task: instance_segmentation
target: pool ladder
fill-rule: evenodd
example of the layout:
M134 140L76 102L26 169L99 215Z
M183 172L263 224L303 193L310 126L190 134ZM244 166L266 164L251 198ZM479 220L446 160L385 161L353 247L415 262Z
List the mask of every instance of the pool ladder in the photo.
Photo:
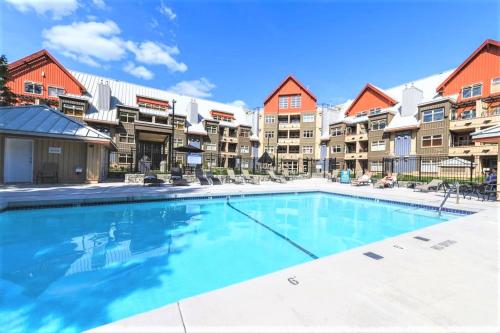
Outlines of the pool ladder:
M451 187L446 193L444 198L440 205L438 212L439 216L441 216L443 207L447 200L451 195L453 191L453 190ZM459 182L455 183L455 186L457 198L457 202L458 204L459 194Z

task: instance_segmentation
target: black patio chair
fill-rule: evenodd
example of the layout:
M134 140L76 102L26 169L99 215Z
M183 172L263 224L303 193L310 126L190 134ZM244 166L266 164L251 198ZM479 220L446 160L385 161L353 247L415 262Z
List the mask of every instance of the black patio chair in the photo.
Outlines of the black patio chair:
M208 177L206 177L203 171L200 167L196 167L195 170L195 175L196 177L199 181L202 186L205 185L210 185L210 181L209 181Z
M161 186L161 185L163 182L163 180L159 179L156 174L150 171L148 171L144 176L143 182L143 186L149 185L154 186Z
M172 185L175 186L188 186L189 184L183 177L183 173L181 168L177 167L172 167L171 170L171 177Z
M222 185L222 183L221 179L216 176L211 173L213 172L208 172L206 173L208 180L209 178L213 185Z

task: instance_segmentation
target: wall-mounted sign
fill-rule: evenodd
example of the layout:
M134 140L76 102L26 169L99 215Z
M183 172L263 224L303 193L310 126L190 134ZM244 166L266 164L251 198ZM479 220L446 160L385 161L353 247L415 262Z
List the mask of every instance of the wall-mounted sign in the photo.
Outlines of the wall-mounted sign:
M48 153L51 154L61 154L62 150L62 148L60 147L49 147L48 149Z

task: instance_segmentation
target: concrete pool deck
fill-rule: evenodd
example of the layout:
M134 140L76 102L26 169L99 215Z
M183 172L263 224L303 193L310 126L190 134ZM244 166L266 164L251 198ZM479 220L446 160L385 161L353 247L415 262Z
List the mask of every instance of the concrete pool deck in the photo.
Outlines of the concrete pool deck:
M445 207L473 211L477 213L346 251L183 300L94 329L98 332L344 332L498 332L500 327L499 311L499 203L460 199L457 205L454 198L450 198ZM0 202L10 207L48 203L80 202L86 203L99 201L157 199L175 196L180 197L270 192L285 192L317 190L438 206L443 198L442 194L414 192L404 188L378 189L329 183L325 179L295 180L286 184L264 183L260 185L227 185L206 187L195 185L185 188L160 187L152 188L117 183L58 187L21 187L9 186L0 188ZM365 252L372 252L384 257L378 261L365 256ZM415 236L425 237L428 241L417 240Z

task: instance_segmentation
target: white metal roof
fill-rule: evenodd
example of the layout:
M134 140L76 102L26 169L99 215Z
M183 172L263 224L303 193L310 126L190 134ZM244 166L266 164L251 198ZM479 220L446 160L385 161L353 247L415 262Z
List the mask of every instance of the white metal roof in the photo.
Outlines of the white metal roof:
M477 139L494 138L498 138L500 142L500 125L496 125L489 128L488 128L478 131L472 133L471 136L473 140Z
M59 111L44 105L30 105L26 106L0 107L0 133L16 133L30 135L38 135L85 140L93 140L109 142L112 138L68 116Z
M409 129L415 128L419 127L420 123L416 118L414 115L407 116L403 116L399 113L397 113L388 125L384 130L385 131L391 131Z
M155 88L148 87L86 73L70 70L71 74L87 89L90 106L85 116L85 120L104 121L104 122L117 123L117 105L122 105L134 107L138 107L137 102L137 96L168 101L176 100L175 114L187 116L193 97L178 94ZM210 114L211 109L230 113L235 115L235 122L231 125L252 125L243 107L213 101L209 100L196 98L198 105L198 112L202 119L213 119ZM98 105L97 100L99 83L107 83L111 91L111 103L109 111L98 109ZM141 108L140 112L151 114L159 112L164 116L165 112L161 111L148 110Z

